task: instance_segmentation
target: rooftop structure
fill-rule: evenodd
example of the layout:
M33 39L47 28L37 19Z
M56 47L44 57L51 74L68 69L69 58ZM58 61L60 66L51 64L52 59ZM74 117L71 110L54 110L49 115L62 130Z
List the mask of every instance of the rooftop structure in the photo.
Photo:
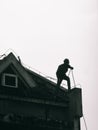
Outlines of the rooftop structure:
M80 88L76 88L72 89L69 93L66 89L59 88L58 93L59 94L55 97L56 90L57 88L56 83L53 82L49 80L35 72L29 69L21 64L20 60L17 59L13 53L10 53L9 55L0 60L0 128L4 129L5 128L16 129L21 130L19 129L29 130L34 129L34 130L38 129L45 130L45 129L52 130L80 130L80 119L82 116L82 93Z

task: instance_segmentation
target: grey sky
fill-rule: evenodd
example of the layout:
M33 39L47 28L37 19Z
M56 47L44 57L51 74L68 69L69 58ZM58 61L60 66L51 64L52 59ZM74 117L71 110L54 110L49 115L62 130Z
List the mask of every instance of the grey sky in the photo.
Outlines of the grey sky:
M98 118L98 100L97 102L98 94L98 81L97 83L98 71L97 67L98 65L97 55L98 43L97 45L98 39L98 0L80 0L82 1L76 0L1 0L0 3L0 46L1 44L0 51L0 55L10 48L14 50L21 58L24 63L47 75L55 78L55 72L59 64L63 62L66 57L70 59L70 63L74 68L74 73L75 79L77 84L81 84L83 91L83 109L87 124L89 130L97 130L98 128L97 122ZM85 130L84 124L82 118L82 130Z

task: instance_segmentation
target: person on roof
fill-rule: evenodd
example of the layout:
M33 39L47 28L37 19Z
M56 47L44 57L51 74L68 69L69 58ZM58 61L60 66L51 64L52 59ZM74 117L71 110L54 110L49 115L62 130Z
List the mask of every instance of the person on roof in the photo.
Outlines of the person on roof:
M70 80L70 79L66 74L68 70L69 69L73 69L73 67L69 65L69 59L65 59L63 64L59 65L57 71L56 70L57 82L57 87L59 87L62 81L62 80L66 80L67 81L68 89L69 91L71 89Z

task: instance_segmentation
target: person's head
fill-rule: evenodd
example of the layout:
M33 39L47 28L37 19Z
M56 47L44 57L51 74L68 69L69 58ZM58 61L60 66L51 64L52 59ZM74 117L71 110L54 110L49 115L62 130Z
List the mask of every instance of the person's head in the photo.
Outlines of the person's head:
M66 58L64 61L64 64L69 64L69 59Z

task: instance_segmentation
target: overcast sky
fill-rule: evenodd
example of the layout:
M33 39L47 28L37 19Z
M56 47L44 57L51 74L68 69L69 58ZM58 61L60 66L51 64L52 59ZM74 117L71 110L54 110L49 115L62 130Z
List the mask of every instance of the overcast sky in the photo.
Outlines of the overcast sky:
M98 116L98 100L97 102L98 94L98 84L97 80L98 74L98 61L97 57L98 45L98 2L97 0L80 0L82 1L76 0L0 0L0 46L1 44L0 51L0 55L4 54L10 48L18 55L19 55L23 63L43 73L48 76L55 78L55 73L58 65L62 63L65 58L70 58L70 63L74 68L74 75L76 84L81 84L82 89L83 93L83 110L86 121L87 122L88 130L98 130L98 124L97 126ZM82 130L86 130L82 119L81 118L82 126ZM72 79L70 83L73 83Z

